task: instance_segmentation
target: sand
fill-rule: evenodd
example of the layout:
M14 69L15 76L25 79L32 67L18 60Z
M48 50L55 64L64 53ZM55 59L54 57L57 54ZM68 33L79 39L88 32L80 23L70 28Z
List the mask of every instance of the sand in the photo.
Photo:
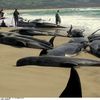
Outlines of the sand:
M38 56L41 50L37 49L25 48L16 48L11 46L0 44L0 97L59 97L59 96L65 87L68 81L70 73L70 68L56 68L48 67L34 66L16 67L16 61L20 58L30 56ZM95 66L93 67L82 67L75 69L78 71L81 81L83 97L100 97L100 68ZM86 58L95 59L99 60L99 58L85 52L81 52L77 57ZM67 41L69 39L62 37L57 37L54 42L55 46L55 47ZM43 37L38 37L49 41L50 37L42 36ZM7 31L13 28L2 28L0 31Z

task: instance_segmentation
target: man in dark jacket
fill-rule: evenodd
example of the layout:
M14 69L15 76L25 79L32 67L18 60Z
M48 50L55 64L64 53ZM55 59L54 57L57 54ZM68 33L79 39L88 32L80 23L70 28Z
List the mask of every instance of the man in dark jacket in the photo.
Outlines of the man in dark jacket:
M55 17L56 21L56 25L59 25L61 23L61 19L59 14L59 10L57 10Z
M18 23L19 13L16 8L13 14L15 23L15 25L16 27Z
M3 19L4 17L4 13L2 8L0 11L0 19Z

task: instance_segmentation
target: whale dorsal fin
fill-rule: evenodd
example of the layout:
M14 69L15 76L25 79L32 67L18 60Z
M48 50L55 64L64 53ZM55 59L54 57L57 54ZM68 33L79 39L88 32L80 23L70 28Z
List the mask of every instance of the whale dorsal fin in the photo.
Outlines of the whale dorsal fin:
M49 40L49 44L50 42L53 48L54 47L54 43L53 43L56 36L54 36ZM39 56L46 55L47 53L47 49L43 49L40 53Z
M54 40L56 36L53 36L49 41L49 44L50 42L53 48L54 46Z
M73 28L71 24L69 31L70 33L72 29Z
M70 76L69 80L66 87L59 97L82 97L81 83L80 80L79 76L76 70L72 67L71 69Z
M43 49L40 53L39 56L42 56L47 54L47 49Z
M72 25L71 25L69 30L67 32L69 37L70 37L72 29L73 28Z

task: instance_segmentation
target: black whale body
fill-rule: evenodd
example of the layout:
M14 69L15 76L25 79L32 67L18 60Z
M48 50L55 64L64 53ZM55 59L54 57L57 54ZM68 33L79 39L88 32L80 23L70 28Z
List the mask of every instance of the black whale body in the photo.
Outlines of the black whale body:
M67 42L69 43L65 43L54 48L49 50L44 50L44 49L40 52L40 56L45 55L61 56L69 56L69 57L78 55L82 50L85 50L89 43L88 39L83 37L76 37L78 38L73 38L69 41Z
M28 28L24 27L23 28L19 28L9 31L12 32L16 32L23 35L36 36L55 36L66 37L66 35L63 35L56 32L57 33L53 32L50 32L37 29L33 28L26 27Z
M100 64L100 61L99 61L88 59L73 58L60 56L41 56L37 57L27 57L19 59L16 63L16 66L20 66L31 65L36 65L45 66L60 67L66 67L64 68L69 67L71 66L68 66L68 64L72 64L75 63L80 66L98 66L99 68Z
M41 39L34 38L30 36L22 35L16 33L8 32L10 33L3 32L1 33L0 34L0 43L11 45L15 45L16 46L20 45L20 43L24 45L21 46L32 48L45 49L52 49L53 48L51 43L44 40L39 40ZM51 38L52 41L51 41L53 44L53 39Z
M66 28L63 26L57 25L53 23L45 22L43 22L34 20L29 22L28 20L27 22L23 21L19 21L17 26L20 27L30 27L43 28Z
M100 40L95 40L91 42L89 46L90 48L90 52L100 58Z
M84 48L83 44L79 43L66 43L64 44L63 44L59 46L49 50L45 50L43 49L40 54L40 56L44 55L48 55L59 56L74 56L78 54L80 52L82 52L80 51Z

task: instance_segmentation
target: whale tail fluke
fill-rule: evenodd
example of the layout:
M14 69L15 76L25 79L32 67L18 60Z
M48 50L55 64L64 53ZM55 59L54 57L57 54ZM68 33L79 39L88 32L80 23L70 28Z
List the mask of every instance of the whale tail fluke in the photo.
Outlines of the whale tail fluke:
M69 80L66 87L59 97L62 97L60 98L65 97L82 97L81 83L80 80L79 76L76 70L72 67L71 69L70 76Z

